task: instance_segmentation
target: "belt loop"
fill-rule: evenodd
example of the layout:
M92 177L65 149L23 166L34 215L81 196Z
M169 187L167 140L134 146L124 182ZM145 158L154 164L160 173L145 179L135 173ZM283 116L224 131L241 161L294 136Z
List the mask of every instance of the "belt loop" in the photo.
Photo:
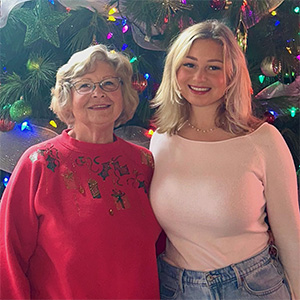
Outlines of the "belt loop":
M278 249L272 242L269 246L269 253L271 257L276 259L277 261L278 259L278 255L279 257L278 253Z
M232 263L231 267L233 270L236 276L237 280L238 288L240 288L242 284L242 279L239 273L239 271L235 265L233 264Z
M183 276L184 270L182 269L179 270L178 279L179 283L179 287L182 293L183 291L184 293L184 289Z

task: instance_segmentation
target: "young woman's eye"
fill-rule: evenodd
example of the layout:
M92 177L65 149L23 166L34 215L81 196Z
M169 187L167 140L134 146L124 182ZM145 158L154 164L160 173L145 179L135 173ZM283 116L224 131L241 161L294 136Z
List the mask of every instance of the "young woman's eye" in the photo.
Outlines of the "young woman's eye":
M209 66L209 69L212 70L221 70L221 67L217 66Z
M192 63L185 63L182 65L188 68L193 68L196 66Z

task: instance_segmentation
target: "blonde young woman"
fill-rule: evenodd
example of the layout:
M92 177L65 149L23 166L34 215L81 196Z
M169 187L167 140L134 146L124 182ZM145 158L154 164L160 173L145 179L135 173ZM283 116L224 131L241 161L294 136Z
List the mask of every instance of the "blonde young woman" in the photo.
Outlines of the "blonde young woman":
M300 299L300 223L295 169L289 149L276 128L255 118L251 110L251 84L245 58L229 28L219 21L209 20L190 27L183 31L172 44L167 55L162 82L154 100L154 105L157 109L156 122L158 128L152 138L150 149L154 155L155 171L150 190L150 200L156 216L167 235L166 251L158 258L161 299L281 299ZM270 245L268 230L274 235L275 245Z
M52 100L51 107L61 120L70 127L60 135L28 149L21 158L13 173L2 198L0 227L1 260L0 291L1 299L159 299L159 290L156 259L155 243L161 230L153 214L148 197L148 192L153 170L152 155L148 150L124 141L113 134L114 127L124 123L132 117L138 104L138 96L131 84L132 68L128 58L117 52L111 52L103 45L95 45L73 55L68 62L58 70L56 84L52 91Z

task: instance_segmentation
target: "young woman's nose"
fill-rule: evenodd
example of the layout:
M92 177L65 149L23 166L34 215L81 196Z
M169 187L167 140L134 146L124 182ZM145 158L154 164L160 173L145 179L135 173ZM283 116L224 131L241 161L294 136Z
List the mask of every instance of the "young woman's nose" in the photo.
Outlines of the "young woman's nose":
M203 69L199 68L195 73L195 75L194 73L196 79L199 80L204 80L206 78L206 74L205 69Z

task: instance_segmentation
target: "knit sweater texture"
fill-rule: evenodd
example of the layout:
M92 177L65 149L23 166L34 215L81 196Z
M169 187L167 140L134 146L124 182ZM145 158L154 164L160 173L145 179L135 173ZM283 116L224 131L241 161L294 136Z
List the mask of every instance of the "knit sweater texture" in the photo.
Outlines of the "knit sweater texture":
M156 262L155 243L161 230L152 211L148 198L148 192L153 170L153 157L147 149L134 145L116 137L114 143L104 144L93 144L72 139L65 130L60 136L31 147L26 151L17 164L2 198L1 207L0 235L1 249L1 272L0 291L1 299L159 299L159 291Z

